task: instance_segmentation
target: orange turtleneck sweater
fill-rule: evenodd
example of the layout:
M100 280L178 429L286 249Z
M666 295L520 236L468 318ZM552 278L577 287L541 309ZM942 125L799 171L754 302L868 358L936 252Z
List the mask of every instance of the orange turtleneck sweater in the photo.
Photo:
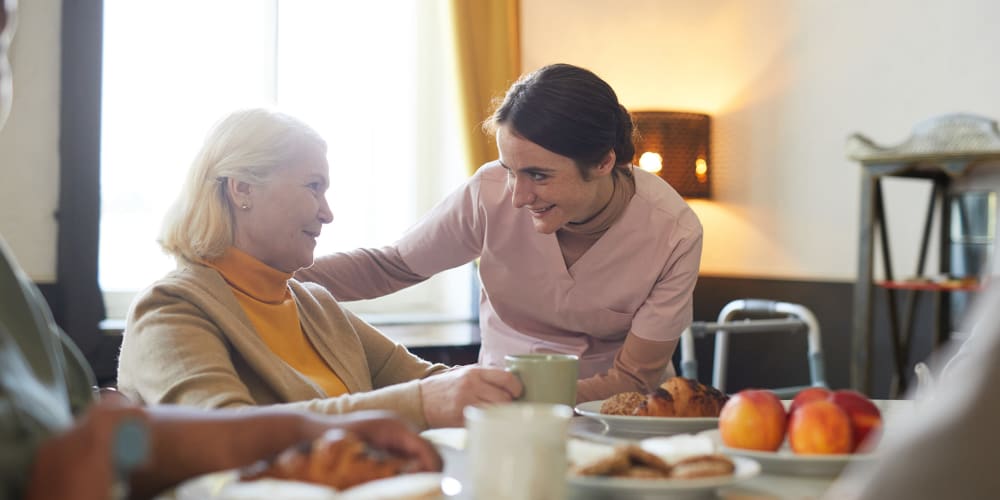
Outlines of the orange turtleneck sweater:
M322 358L302 330L297 307L287 287L287 281L292 277L292 273L284 273L268 266L250 255L233 247L229 247L220 259L204 263L219 272L227 283L260 337L273 352L294 369L307 377L321 387L330 398L349 392L341 379Z

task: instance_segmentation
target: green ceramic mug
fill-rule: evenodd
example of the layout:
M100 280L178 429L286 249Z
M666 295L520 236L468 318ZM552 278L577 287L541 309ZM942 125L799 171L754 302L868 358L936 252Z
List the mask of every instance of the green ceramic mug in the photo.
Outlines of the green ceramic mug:
M505 364L507 370L517 375L523 385L523 391L519 401L557 404L563 404L574 408L576 401L576 384L578 376L578 359L577 355L559 354L518 354L505 356Z

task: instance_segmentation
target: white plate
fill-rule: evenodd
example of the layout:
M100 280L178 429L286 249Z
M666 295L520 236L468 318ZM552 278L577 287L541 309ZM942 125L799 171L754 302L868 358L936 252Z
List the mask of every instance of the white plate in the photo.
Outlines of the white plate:
M718 443L721 451L728 455L749 458L759 462L765 474L796 476L836 477L849 463L871 461L877 458L877 454L869 453L830 455L803 455L795 454L788 446L787 441L775 452L768 452L727 447L721 443L718 430L713 430L700 433L710 437Z
M256 481L240 482L236 471L231 470L207 474L193 478L182 483L175 488L174 497L178 500L194 500L198 499L209 500L252 500L287 497L307 500L332 500L337 498L337 491L328 487L297 482L269 479L264 479Z
M755 460L739 457L731 457L735 466L734 475L692 479L634 479L592 476L571 476L568 481L571 489L571 496L608 498L641 497L661 498L668 494L670 498L703 497L716 489L749 479L760 474L761 466Z
M254 481L240 482L234 469L196 477L185 482L176 487L173 497L166 497L176 500L267 500L279 498L284 499L311 500L356 500L425 498L439 491L443 476L439 473L425 473L407 474L369 482L341 491L323 486L291 481L264 479Z
M640 439L657 436L666 436L684 433L692 433L718 427L718 417L664 417L608 415L599 413L603 400L582 403L576 406L577 412L587 417L603 422L606 427L604 434L615 437Z

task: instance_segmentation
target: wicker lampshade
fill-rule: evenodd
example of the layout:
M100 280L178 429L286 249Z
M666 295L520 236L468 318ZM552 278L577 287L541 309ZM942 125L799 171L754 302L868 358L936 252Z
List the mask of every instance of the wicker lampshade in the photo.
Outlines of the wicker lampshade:
M681 112L642 111L631 113L639 134L636 143L636 154L633 163L641 168L655 173L666 181L680 194L686 198L710 198L711 194L710 127L710 117L704 114ZM657 163L660 168L656 171Z

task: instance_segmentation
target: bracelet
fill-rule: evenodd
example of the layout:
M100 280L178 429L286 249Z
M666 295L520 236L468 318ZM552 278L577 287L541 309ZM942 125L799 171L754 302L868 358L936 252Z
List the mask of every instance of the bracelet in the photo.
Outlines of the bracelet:
M115 479L110 492L110 498L114 500L127 499L130 493L129 482L131 473L148 459L150 450L149 435L149 430L145 422L134 418L128 418L119 423L114 433L112 455L113 464L115 469Z

